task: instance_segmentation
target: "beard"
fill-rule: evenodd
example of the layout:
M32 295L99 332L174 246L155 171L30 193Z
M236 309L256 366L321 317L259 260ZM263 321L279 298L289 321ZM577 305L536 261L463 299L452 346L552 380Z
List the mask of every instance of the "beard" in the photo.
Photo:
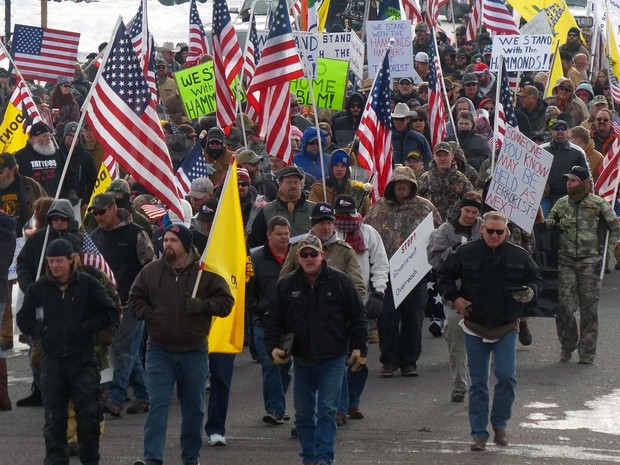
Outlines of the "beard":
M165 259L169 261L169 262L173 262L177 258L177 254L176 253L173 249L169 248L166 248L164 252Z
M34 150L38 153L45 156L53 156L56 152L56 147L51 139L47 143L37 142L31 144Z
M0 191L4 191L6 189L14 182L15 178L8 178L6 179L0 180Z

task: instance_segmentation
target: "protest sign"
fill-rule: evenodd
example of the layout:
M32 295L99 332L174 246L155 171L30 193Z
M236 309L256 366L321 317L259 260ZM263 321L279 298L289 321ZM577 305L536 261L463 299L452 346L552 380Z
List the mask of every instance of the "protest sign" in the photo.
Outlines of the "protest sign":
M17 279L16 260L25 243L25 237L21 237L16 239L16 246L14 254L12 263L9 268L8 273L8 280L13 280Z
M293 36L301 60L304 65L305 71L305 76L315 78L317 71L317 62L319 55L320 34L309 32L295 32ZM269 33L268 31L257 31L258 39L258 49L261 54Z
M174 75L184 107L186 115L189 119L193 119L203 115L215 112L216 106L215 88L214 65L213 60L190 68L175 72ZM245 101L245 95L242 86L239 86L240 93L236 94L241 101ZM230 86L233 91L237 91L237 83L239 79L238 75Z
M394 45L390 52L390 74L392 78L397 77L412 77L414 73L412 34L411 22L407 20L399 21L367 21L366 26L368 65L369 78L374 78L383 58L385 51L389 44L390 39L394 39Z
M493 50L489 66L492 71L498 71L499 61L499 57L503 56L507 71L549 71L551 62L551 53L552 35L495 35L493 39Z
M553 160L553 155L545 150L514 128L508 125L505 139L495 165L494 171L485 202L495 210L504 214L527 233L531 233Z
M398 307L407 296L421 280L432 268L428 261L426 250L431 234L434 230L433 217L431 212L426 217L403 243L390 259L389 263L390 267L390 278L395 307Z
M553 33L552 29L547 18L547 13L543 10L538 13L523 26L519 29L522 35L552 35Z
M319 58L317 65L317 78L312 81L315 101L317 108L323 108L335 110L342 110L345 97L346 89L348 78L348 67L349 63L346 61L323 58ZM305 78L302 78L291 81L290 91L296 94L300 105L312 105L312 100L309 87L309 79Z
M319 57L348 61L351 70L358 78L363 79L364 49L364 44L355 33L349 32L320 34Z

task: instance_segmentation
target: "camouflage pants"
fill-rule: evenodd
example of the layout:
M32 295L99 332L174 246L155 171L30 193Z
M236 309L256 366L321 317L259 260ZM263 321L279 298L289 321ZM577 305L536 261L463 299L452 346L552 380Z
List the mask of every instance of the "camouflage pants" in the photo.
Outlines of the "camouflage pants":
M556 318L556 326L559 340L562 350L573 351L577 349L580 357L587 357L593 360L595 356L598 332L598 317L597 313L601 286L599 275L600 270L598 264L580 265L576 264L571 266L559 264L559 306ZM580 315L579 333L575 316L577 309Z

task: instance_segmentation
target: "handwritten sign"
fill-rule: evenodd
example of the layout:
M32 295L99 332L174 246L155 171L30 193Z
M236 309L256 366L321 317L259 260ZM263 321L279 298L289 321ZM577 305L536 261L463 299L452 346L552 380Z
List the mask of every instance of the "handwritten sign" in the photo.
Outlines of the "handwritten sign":
M25 243L25 237L20 237L16 239L16 246L14 254L12 263L9 268L8 273L8 280L12 280L17 279L16 260Z
M398 307L407 296L432 268L428 261L426 250L431 234L434 230L433 217L431 212L426 217L403 243L390 259L389 263L390 267L390 279L395 306Z
M503 56L507 71L549 71L551 63L551 45L553 40L551 35L495 35L493 39L493 50L489 66L492 71L497 71L499 64L499 57Z
M412 77L414 73L412 34L411 22L407 20L400 20L398 21L366 21L367 29L366 27L369 78L373 78L377 73L386 50L391 39L395 40L394 46L390 52L390 73L391 77Z
M546 10L541 11L532 18L523 26L520 29L521 34L526 35L552 35L553 33L552 29L547 18Z
M320 42L319 47L319 57L348 61L350 69L358 78L363 79L364 51L364 45L360 38L355 33L349 32L333 33L321 34L319 37Z
M342 110L346 91L349 62L345 61L323 58L319 58L317 65L317 78L312 81L316 107L337 110ZM300 105L312 105L312 99L310 94L309 79L305 78L291 80L290 91L296 94Z
M215 112L216 106L214 67L214 63L211 61L186 69L174 73L174 77L176 81L186 114L189 119L197 118L203 115ZM231 85L231 88L235 93L238 88L241 92L236 94L238 99L245 102L245 95L242 86L236 86L239 79L237 76Z
M512 221L527 232L531 232L553 160L553 155L543 149L517 130L508 125L505 139L495 165L494 171L487 196L485 202L495 210L505 214Z

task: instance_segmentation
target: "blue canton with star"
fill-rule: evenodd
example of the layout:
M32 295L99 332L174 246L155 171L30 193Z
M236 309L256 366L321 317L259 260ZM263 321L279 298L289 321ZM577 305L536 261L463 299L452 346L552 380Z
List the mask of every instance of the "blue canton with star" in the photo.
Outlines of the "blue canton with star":
M203 35L206 35L204 29L203 25L198 13L198 12L195 1L191 3L190 14L190 24L195 25L198 27ZM216 6L219 2L216 1Z
M213 8L213 35L220 35L222 31L227 24L231 22L230 14L228 10L227 5L225 0L215 0Z
M139 116L145 111L149 104L151 97L150 91L131 41L122 21L119 27L101 76L118 96Z
M268 36L268 39L283 35L291 32L291 28L290 23L288 16L288 8L286 0L279 0L278 4L274 11L273 11L269 21L270 32Z
M40 55L43 36L44 32L42 28L30 26L16 25L12 42L13 46L11 51L13 56L17 53L32 55Z
M427 76L428 89L437 92L441 92L440 86L438 82L437 70L435 64L436 55L436 51L434 46L430 46L428 55L429 57L429 70ZM431 28L429 35L434 34L434 30Z
M391 85L389 58L389 53L386 53L383 60L382 65L378 73L375 84L372 91L372 100L371 105L377 116L379 121L387 128L391 130L392 127L390 105Z

